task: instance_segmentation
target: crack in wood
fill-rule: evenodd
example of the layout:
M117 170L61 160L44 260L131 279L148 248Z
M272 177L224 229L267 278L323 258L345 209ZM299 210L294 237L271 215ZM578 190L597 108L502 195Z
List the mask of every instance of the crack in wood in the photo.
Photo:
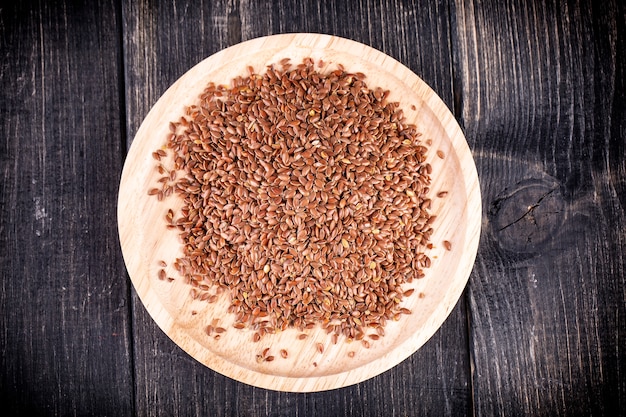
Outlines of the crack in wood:
M517 223L522 220L526 217L532 214L535 208L539 207L542 201L551 194L559 188L557 187L551 189L545 193L533 204L528 207L527 211L523 214L517 219L510 223L497 230L500 232ZM534 218L533 221L534 223Z

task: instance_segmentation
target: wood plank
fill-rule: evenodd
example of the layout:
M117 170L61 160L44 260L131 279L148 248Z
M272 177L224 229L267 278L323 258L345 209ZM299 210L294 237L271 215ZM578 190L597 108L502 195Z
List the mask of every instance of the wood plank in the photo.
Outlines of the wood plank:
M482 242L469 290L475 415L624 415L626 392L624 355L621 351L626 344L623 319L626 312L625 253L626 241L624 203L626 168L624 148L625 109L624 104L624 2L539 2L456 1L454 38L459 47L456 55L461 95L460 112L470 146L474 151L483 190L483 206L486 210Z
M133 410L129 323L129 290L118 242L115 217L117 190L123 155L121 137L119 59L119 9L109 2L57 2L18 2L3 5L0 11L0 54L3 58L0 74L1 174L0 273L3 278L0 299L1 400L4 415L131 415Z
M131 139L150 108L170 84L204 57L241 40L278 32L301 31L323 32L346 37L374 46L399 59L426 80L449 105L453 105L452 68L449 34L449 18L446 4L409 6L402 2L356 2L356 7L348 9L344 2L277 2L220 1L211 3L193 2L170 4L141 2L126 2L123 7L128 132ZM414 415L432 413L433 408L443 415L462 415L470 413L469 361L467 350L465 305L460 303L440 330L424 347L400 365L372 380L340 390L300 395L268 391L237 383L206 368L193 360L169 340L154 323L135 296L133 301L137 379L137 409L140 414L233 415L289 415L325 413L331 415Z

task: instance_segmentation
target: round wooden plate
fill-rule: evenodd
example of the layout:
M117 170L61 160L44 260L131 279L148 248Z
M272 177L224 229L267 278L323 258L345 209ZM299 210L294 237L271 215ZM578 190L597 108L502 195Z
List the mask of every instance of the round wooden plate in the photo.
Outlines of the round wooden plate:
M174 342L201 363L222 374L248 384L274 390L301 392L328 390L354 384L384 372L404 360L424 344L443 323L464 290L477 253L481 222L481 201L476 168L463 134L450 111L436 94L416 75L396 60L368 46L342 38L318 34L284 34L254 39L223 50L197 64L171 86L149 112L132 143L122 172L118 206L118 217L121 246L130 277L141 300L155 321ZM165 269L168 276L177 277L172 264L182 254L177 231L167 229L164 217L169 207L177 211L183 204L174 196L161 202L146 192L156 186L160 177L151 154L165 144L170 121L177 121L188 105L194 104L208 83L227 84L237 75L246 75L249 64L258 72L286 57L296 64L306 57L325 61L329 70L341 64L350 72L364 72L369 88L379 87L390 90L389 101L399 101L408 122L415 124L425 139L432 139L427 161L432 165L432 213L437 216L431 241L435 246L427 253L433 261L424 278L406 285L415 287L415 293L402 303L414 312L386 325L384 338L372 342L368 350L358 341L349 342L341 336L337 344L332 344L329 335L318 328L307 331L308 337L303 340L297 339L298 331L293 329L266 336L259 342L252 343L253 330L233 328L234 318L227 313L228 297L226 293L218 302L212 304L190 298L190 286L178 278L171 282L158 279L161 259L169 265ZM226 330L218 340L205 332L206 326L216 321ZM266 348L276 360L257 362L256 355ZM443 199L435 196L440 190L449 192ZM285 359L279 353L282 348L289 352ZM317 343L325 345L323 353L318 352ZM451 250L445 249L443 241L451 242Z

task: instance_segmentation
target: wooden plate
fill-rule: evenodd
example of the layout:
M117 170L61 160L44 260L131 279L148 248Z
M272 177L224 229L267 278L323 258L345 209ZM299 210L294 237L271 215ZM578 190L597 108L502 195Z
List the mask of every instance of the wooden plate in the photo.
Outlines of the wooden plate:
M304 392L327 390L354 384L386 371L411 355L433 335L454 307L466 284L477 253L481 222L481 200L476 169L466 141L453 116L438 96L419 77L391 57L360 43L332 36L316 34L284 34L250 40L219 52L196 65L171 86L148 113L133 142L123 169L119 194L118 217L121 246L130 277L140 298L155 321L174 342L198 361L216 371L244 383L274 390ZM174 197L162 202L147 194L161 176L156 170L151 153L165 144L170 121L178 120L187 106L196 102L207 83L229 84L235 75L247 75L247 66L252 65L258 72L286 57L297 63L306 57L324 61L333 70L339 62L349 71L366 73L368 86L391 90L389 101L399 101L409 122L416 124L423 137L433 140L427 159L433 167L431 192L433 197L432 214L437 215L431 240L435 246L427 253L433 261L424 278L412 282L416 293L402 302L414 312L385 326L386 335L366 349L358 342L349 343L342 337L336 345L321 329L312 329L306 339L299 340L295 329L266 336L258 343L252 343L252 331L232 329L234 318L226 312L228 304L227 295L215 304L190 299L190 287L180 279L170 282L157 279L162 259L170 266L165 268L168 276L175 276L174 260L182 255L177 232L167 229L164 217L168 208L178 209L183 204ZM218 341L206 334L205 327L215 319L220 319L220 326L227 329ZM276 360L257 363L256 355L267 346ZM441 189L449 192L445 198L434 198ZM284 348L289 352L288 358L282 358L278 352ZM451 241L451 251L444 249L443 240ZM324 353L318 352L316 343L324 343ZM441 158L435 154L441 150L445 156Z

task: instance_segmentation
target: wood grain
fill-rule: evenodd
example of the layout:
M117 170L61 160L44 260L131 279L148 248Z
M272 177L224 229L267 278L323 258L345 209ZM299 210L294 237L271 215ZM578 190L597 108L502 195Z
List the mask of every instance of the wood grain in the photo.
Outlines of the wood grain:
M478 415L624 416L626 392L624 341L626 162L625 10L622 1L457 1L415 2L400 0L300 1L230 0L68 2L67 0L3 2L0 12L0 235L0 395L4 415ZM366 382L338 390L304 394L280 393L247 386L209 370L176 346L156 325L135 294L132 298L132 317L128 316L127 279L116 239L115 198L126 147L119 140L131 141L147 113L166 88L200 60L234 43L269 34L304 31L336 34L368 44L403 62L432 86L460 121L478 164L484 205L482 243L467 294L438 332L419 351L394 368Z
M120 53L116 27L119 11L110 3L86 4L59 1L30 5L26 2L4 4L0 11L0 53L2 60L0 75L0 123L1 129L0 178L0 275L3 279L0 294L0 342L1 360L0 398L4 415L128 415L133 411L129 321L129 289L125 281L125 269L119 249L115 220L118 175L122 165L119 62Z
M624 118L624 7L616 2L590 3L540 2L469 2L456 2L459 71L462 102L461 115L478 167L486 213L481 249L470 285L470 332L475 408L476 415L623 415L625 407L625 366L622 348L626 343L623 320L625 312L625 231L623 197L625 189Z
M316 34L290 34L259 38L225 49L196 65L168 89L151 110L137 133L125 164L121 179L118 215L122 248L127 267L140 298L157 323L176 343L205 365L237 380L261 387L286 391L312 391L334 389L368 379L398 364L428 340L449 314L463 290L475 257L480 227L480 197L474 164L463 136L452 115L434 92L417 76L398 62L370 47L342 38ZM216 317L227 330L232 326L234 317L226 313L229 295L223 294L224 303L191 302L188 286L172 267L166 274L178 279L171 283L156 279L161 259L171 266L182 255L177 232L167 230L163 217L168 208L180 211L181 201L175 198L167 206L147 194L147 189L157 186L160 177L150 153L163 146L172 120L178 120L187 106L195 103L208 83L228 84L235 75L246 75L248 66L262 70L288 56L295 64L308 57L328 63L321 71L331 71L341 62L349 72L365 72L370 88L384 86L391 91L389 100L398 101L409 123L415 124L424 137L433 142L426 161L433 167L432 193L434 222L432 240L435 247L427 253L434 260L424 279L410 286L427 295L423 300L415 296L402 305L417 313L387 326L385 338L368 349L343 342L332 347L328 336L321 329L312 331L306 341L298 342L296 328L265 337L264 344L273 347L276 356L280 346L288 347L289 358L266 364L255 360L264 347L250 342L253 331L227 331L216 343L203 332ZM441 188L449 193L444 200L434 196ZM454 250L448 250L442 243L445 239L454 242ZM327 345L323 356L316 352L316 344ZM348 351L357 352L354 358L347 356ZM168 168L174 163L161 161Z

